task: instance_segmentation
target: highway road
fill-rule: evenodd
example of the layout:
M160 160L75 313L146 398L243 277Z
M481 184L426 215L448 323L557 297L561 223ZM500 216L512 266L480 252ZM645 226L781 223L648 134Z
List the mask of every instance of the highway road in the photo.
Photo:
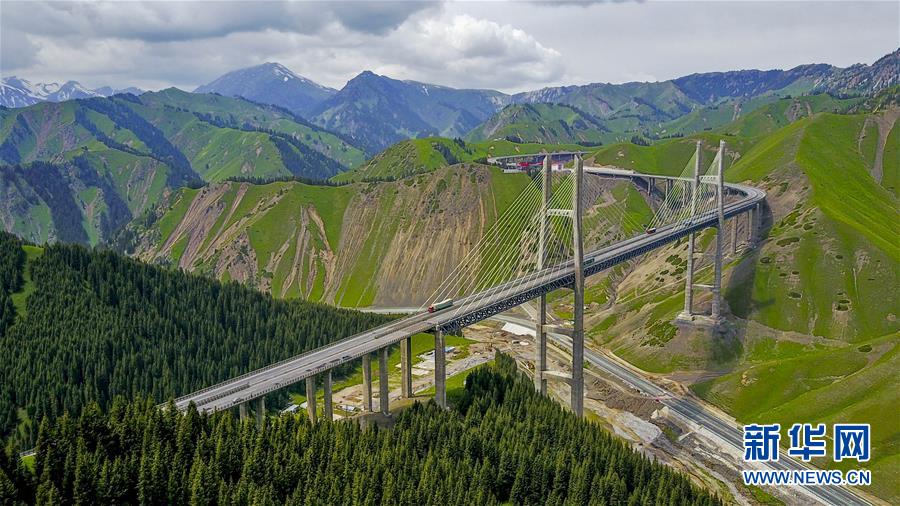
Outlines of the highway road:
M649 396L657 398L660 403L668 407L674 415L688 422L701 426L743 454L743 436L742 429L730 420L704 408L702 404L696 400L678 395L654 383L635 371L599 352L585 346L585 359L593 365L611 376ZM805 487L805 490L823 503L837 505L865 505L870 504L849 488L836 486ZM785 455L781 455L778 462L769 463L771 468L795 470L812 469ZM526 319L503 315L498 315L492 319L532 328L535 323ZM571 350L571 339L564 335L550 332L547 336L566 350Z
M227 409L285 387L398 342L409 336L434 329L453 330L483 320L557 288L571 285L574 278L574 268L570 261L563 264L549 267L504 284L457 300L452 307L434 313L420 312L240 376L176 399L177 409L185 409L192 401L200 411L215 411ZM683 237L692 231L701 230L717 223L717 211L709 211L690 219L661 227L653 234L643 234L586 254L584 260L584 272L589 276ZM744 212L755 206L765 198L764 192L751 187L740 185L728 185L731 190L742 194L742 198L725 206L726 217ZM592 169L588 173L602 173L602 169Z

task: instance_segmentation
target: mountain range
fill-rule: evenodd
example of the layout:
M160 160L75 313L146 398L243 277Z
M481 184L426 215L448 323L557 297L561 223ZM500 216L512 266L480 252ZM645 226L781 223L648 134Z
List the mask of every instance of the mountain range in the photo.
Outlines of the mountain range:
M12 76L1 78L0 83L0 106L12 108L23 107L46 101L55 102L77 99L96 97L106 97L122 93L140 95L144 91L137 88L131 87L118 90L108 86L92 89L87 88L76 81L68 81L61 85L56 83L33 83L27 80Z
M0 222L3 228L35 242L60 241L94 244L105 243L121 226L157 204L158 200L176 188L235 178L293 177L326 179L363 162L364 153L336 135L329 133L282 109L238 99L209 94L194 94L172 89L135 96L126 94L60 102L43 102L22 108L0 108Z
M660 83L597 84L551 88L513 95L487 90L462 90L381 76L365 71L338 91L319 86L275 63L229 73L195 94L173 89L136 95L128 93L102 97L112 89L87 90L73 82L62 86L37 84L14 78L4 80L4 90L21 89L38 102L26 107L0 108L0 220L4 228L37 242L60 240L96 244L108 242L126 223L150 209L175 188L234 179L305 178L340 182L396 179L433 170L447 164L476 161L493 154L538 151L550 144L559 147L608 145L629 140L639 144L716 129L739 128L734 135L762 135L786 124L753 112L775 104L786 108L777 115L790 121L819 112L847 112L867 99L858 96L838 100L834 93L868 94L898 82L898 51L871 64L839 69L824 65L807 65L787 71L742 71L693 75ZM250 96L236 99L218 93L229 92ZM896 93L878 95L896 101ZM806 97L802 100L783 100L789 96ZM81 99L55 102L76 95Z
M744 112L782 96L816 92L859 95L873 94L900 82L900 53L899 49L870 65L860 64L845 68L822 64L803 65L787 70L747 70L695 74L661 82L601 83L546 88L512 95L492 90L464 90L412 81L398 80L365 71L353 78L339 92L320 86L279 65L270 63L229 73L197 90L247 98L284 107L327 129L343 134L368 153L373 154L403 139L436 136L473 138L473 131L498 132L509 119L527 111L534 117L535 110L516 108L498 115L505 107L517 104L561 104L575 108L590 133L563 135L561 141L572 142L582 138L590 142L627 140L633 133L651 130L699 109L725 102L739 108L756 97L771 97L745 108ZM542 134L521 140L538 142L561 136ZM534 123L558 122L558 118L536 115Z
M745 70L694 74L662 82L597 83L546 88L509 95L495 90L458 89L408 80L399 80L365 71L348 81L340 91L318 84L274 62L232 71L195 89L195 93L213 93L281 107L315 125L341 135L371 156L404 139L438 136L486 140L494 133L506 131L536 132L520 139L537 143L555 139L561 142L607 143L627 140L636 134L653 137L673 134L669 124L703 108L717 107L724 113L711 125L708 116L693 125L700 129L717 127L780 97L821 92L839 95L871 95L900 82L900 48L872 63L841 68L825 64L801 65L788 70ZM73 81L63 84L32 84L22 78L4 78L0 94L0 106L21 107L44 101L54 101L110 95L116 93L141 93L136 89L116 90L107 87L90 90ZM517 107L505 112L503 108L524 104L561 104L575 109L580 117L577 128L559 126L560 108L532 109ZM539 126L553 123L563 132L537 132ZM682 121L674 131L681 134L693 133ZM522 114L531 116L524 123Z

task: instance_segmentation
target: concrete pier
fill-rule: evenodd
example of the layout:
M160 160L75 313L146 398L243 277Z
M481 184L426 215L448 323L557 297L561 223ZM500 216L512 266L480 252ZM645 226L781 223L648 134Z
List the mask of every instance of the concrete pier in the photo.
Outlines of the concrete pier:
M389 347L386 347L379 350L379 400L381 414L389 415L389 394L388 367Z
M755 208L751 208L746 214L746 232L747 234L746 239L748 248L752 248L754 245L754 212Z
M240 403L238 408L239 410L239 419L242 421L247 418L248 415L247 410L247 401L244 402Z
M738 234L739 217L735 216L731 221L732 224L731 229L731 255L735 256L737 252Z
M369 354L367 354L362 356L363 380L363 410L367 412L373 412L372 393L372 381L371 358Z
M435 346L434 353L434 359L435 365L434 369L435 381L435 401L439 406L447 408L446 395L446 362L445 339L442 331L435 328L434 337L434 342Z
M306 385L307 411L311 423L315 423L317 419L316 400L316 388L315 377L313 376L305 379Z
M413 396L411 365L411 337L408 337L400 341L401 361L401 394L403 398L409 398Z
M262 396L256 399L256 419L258 427L262 427L264 422L266 413L265 400L265 396Z
M333 397L332 372L330 369L325 372L323 389L324 419L328 421L334 421Z

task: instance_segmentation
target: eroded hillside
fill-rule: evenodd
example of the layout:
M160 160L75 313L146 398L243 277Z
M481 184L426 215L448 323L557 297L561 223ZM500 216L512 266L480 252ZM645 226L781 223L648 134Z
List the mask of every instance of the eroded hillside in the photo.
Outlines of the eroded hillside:
M223 183L196 190L184 190L175 197L171 208L143 233L136 254L143 259L163 263L172 262L185 269L203 272L224 279L234 279L270 292L279 297L298 297L346 306L399 306L420 303L481 237L485 231L528 182L527 176L506 174L478 165L460 165L390 183L362 183L344 186L313 186L292 182L252 185L245 183Z

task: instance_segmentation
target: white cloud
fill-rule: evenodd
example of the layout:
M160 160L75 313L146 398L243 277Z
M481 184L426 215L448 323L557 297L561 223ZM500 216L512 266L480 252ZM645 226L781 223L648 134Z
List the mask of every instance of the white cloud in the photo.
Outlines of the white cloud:
M381 57L386 63L379 70L403 78L461 87L481 87L504 88L521 85L540 85L557 72L562 72L562 55L557 51L543 45L528 33L512 26L463 14L445 16L411 19L388 38L388 51Z
M237 68L275 60L322 84L338 87L364 69L395 77L460 87L487 87L516 92L550 85L672 78L694 72L748 68L788 68L802 63L821 62L844 66L857 62L870 62L898 46L896 24L900 11L899 3L781 2L652 2L646 3L520 2L410 2L396 1L314 2L20 2L0 1L0 72L42 81L76 79L89 86L137 86L152 89L173 85L189 89Z

